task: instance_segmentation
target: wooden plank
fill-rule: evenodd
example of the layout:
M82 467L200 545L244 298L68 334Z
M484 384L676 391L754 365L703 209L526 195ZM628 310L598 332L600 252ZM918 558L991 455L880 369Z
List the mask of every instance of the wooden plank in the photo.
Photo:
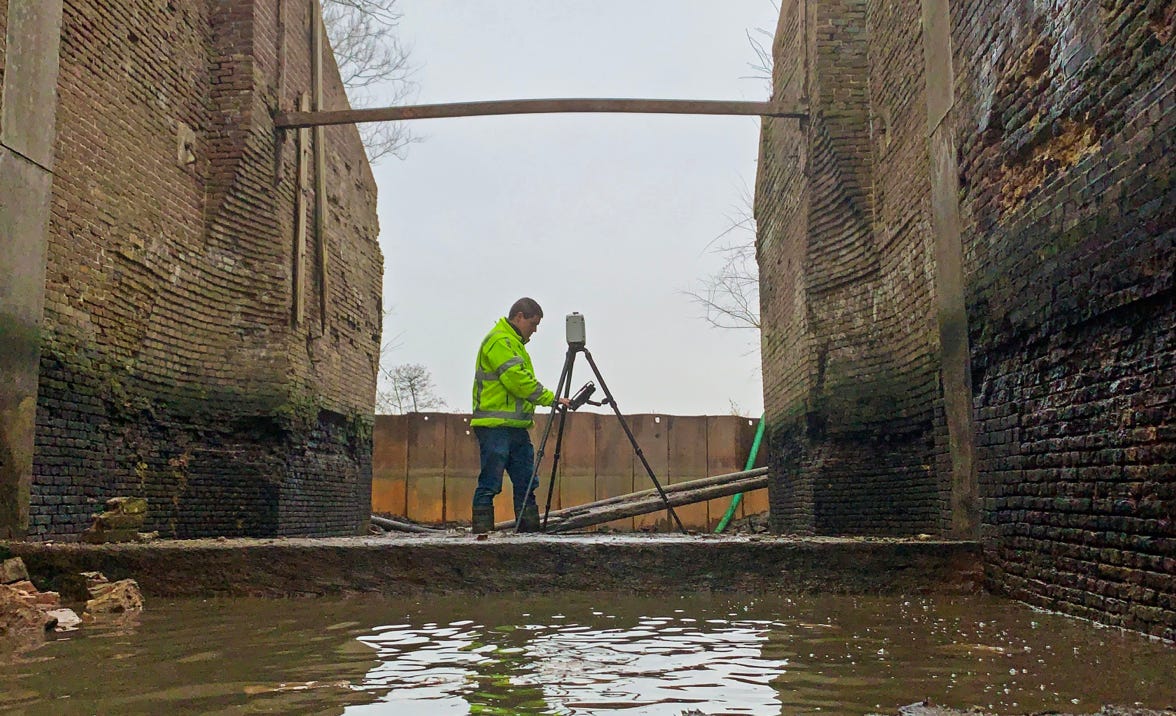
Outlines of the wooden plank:
M668 420L666 416L651 414L639 414L626 417L637 443L659 482L665 487L669 460ZM634 529L644 531L675 531L677 527L667 511L644 514L634 518ZM633 473L634 489L656 488L638 456L634 452L632 469Z
M596 464L595 497L598 500L627 494L634 491L633 468L633 449L619 421L614 414L601 414L596 421ZM624 531L633 531L633 519L630 517L607 523L604 527Z
M325 334L329 319L330 292L329 269L329 249L325 229L327 206L326 185L325 134L323 125L315 125L313 146L314 150L315 236L318 248L320 313L320 325ZM325 32L319 0L312 0L313 5L312 32L312 76L313 106L315 111L321 111L323 107L323 56L325 49Z
M279 128L293 128L367 122L515 114L556 113L636 113L759 116L805 118L809 114L803 105L785 105L766 102L616 98L560 98L484 101L415 105L392 107L310 112L280 112L275 115L275 126Z
M292 282L292 308L291 319L294 326L300 325L305 319L306 249L308 206L310 138L308 129L299 129L297 137L297 167L296 171L297 183L295 199L295 234L293 251ZM310 107L310 94L304 91L299 98L300 109Z
M470 522L472 518L472 500L480 468L480 462L478 442L469 423L471 415L465 414L446 414L443 514L444 522Z
M664 512L666 504L656 490L649 490L640 495L631 495L620 498L614 498L567 510L552 515L548 532L558 532L586 528L621 517L634 518L641 515ZM696 486L698 481L676 485L666 494L670 504L676 506L705 502L709 498L720 498L765 487L769 478L765 470L757 473L745 473L724 476L724 479L701 487ZM684 485L696 485L688 488Z
M315 195L315 235L318 248L319 307L321 328L325 334L329 323L330 299L329 260L329 243L325 227L327 211L327 195L325 175L326 164L324 146L325 140L322 127L316 127L314 141Z
M705 477L708 471L707 458L707 421L704 416L682 417L670 415L668 429L668 449L669 455L666 482L671 485ZM686 528L692 530L706 530L708 523L708 502L701 502L675 509Z
M406 516L417 522L439 524L444 521L444 506L443 499L446 435L446 422L444 413L409 414L408 466L407 471Z
M558 521L564 529L576 522L583 523L586 516L591 524L607 521L617 515L632 516L657 512L665 509L665 502L655 487L644 490L552 511L550 516L552 526ZM766 487L768 476L766 467L754 470L710 476L663 487L669 502L675 506L704 502L708 499ZM512 525L508 520L499 525L504 528Z
M443 530L425 527L404 521L376 516L372 514L371 519L372 524L389 531L418 533L419 534L444 534Z
M408 457L408 422L405 415L376 415L373 430L373 451L372 512L403 516L406 512L406 488Z
M746 452L740 452L740 430L745 419L735 416L707 416L707 469L709 475L735 472L743 469L746 458ZM731 499L727 497L710 500L708 504L708 515L707 530L711 532L729 507Z
M277 11L277 41L278 55L277 78L277 96L280 102L285 102L287 84L288 48L286 15L288 3L279 3ZM279 163L279 173L281 170L281 163ZM304 111L303 107L298 108Z
M710 476L663 487L672 504L690 504L689 500L676 500L675 496L685 492L696 492L716 485L731 486L742 480L765 477L768 473L767 468L759 468L754 470ZM574 506L555 511L551 514L569 515L581 512L588 507L595 508L652 497L662 499L657 488L649 488L631 493L593 501L585 505ZM753 484L752 490L761 486L757 484Z

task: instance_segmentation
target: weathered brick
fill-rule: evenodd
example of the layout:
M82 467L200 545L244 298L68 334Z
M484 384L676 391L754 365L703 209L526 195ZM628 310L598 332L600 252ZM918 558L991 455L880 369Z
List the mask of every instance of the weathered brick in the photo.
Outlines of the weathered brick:
M1176 186L1172 180L1176 113L1176 57L1169 15L1151 18L1152 3L1062 1L1043 7L1006 0L960 0L949 3L956 93L948 120L956 138L966 301L970 340L979 500L990 584L1017 598L1159 635L1172 633L1176 617L1170 606L1176 575L1155 561L1173 559L1176 391ZM765 397L775 474L771 489L774 529L839 533L903 533L946 526L950 479L935 319L926 88L919 3L837 1L813 4L783 2L775 49L775 98L808 97L813 113L808 123L764 120L757 187ZM1130 584L1136 569L1147 569L1147 593ZM802 7L816 27L805 37Z
M291 325L296 170L292 138L279 145L270 117L274 109L291 109L310 84L310 0L216 0L206 3L123 0L64 0L61 43L57 145L47 262L44 329L29 533L36 538L77 536L109 496L134 495L149 499L147 528L178 536L356 533L367 519L370 478L370 420L381 319L382 260L378 246L374 183L354 126L326 129L327 186L331 188L325 240L331 251L329 316L319 316L319 281L307 280L306 321ZM328 108L347 105L334 65L328 57L324 89ZM177 165L177 131L181 124L195 133L195 164ZM317 266L319 245L310 232L308 266ZM5 5L0 5L0 44L4 35ZM284 42L284 63L278 63L278 42Z

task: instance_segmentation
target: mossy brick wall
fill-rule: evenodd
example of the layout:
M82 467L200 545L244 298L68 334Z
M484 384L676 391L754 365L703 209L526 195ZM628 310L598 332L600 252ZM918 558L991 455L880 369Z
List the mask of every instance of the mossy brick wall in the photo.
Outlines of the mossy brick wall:
M356 533L365 525L370 507L370 425L380 328L381 258L377 242L374 184L354 126L326 129L328 207L325 238L330 292L326 320L319 314L321 278L312 270L306 279L306 320L291 325L297 152L293 134L283 139L272 127L273 110L295 108L299 94L310 89L310 1L230 0L202 3L125 0L66 0L63 17L57 154L47 275L45 325L29 532L33 538L68 538L83 530L108 496L144 494L151 504L148 528L177 536ZM330 57L326 58L326 108L346 106L342 88ZM177 163L177 136L190 129L195 163ZM319 246L310 230L307 265L317 267Z
M1176 12L1170 2L1115 0L1034 4L1000 0L951 2L956 99L949 117L958 149L961 214L983 540L990 586L1034 604L1166 637L1176 637L1176 429L1176 347L1173 278L1176 256L1176 197L1173 186L1173 139L1176 135ZM772 496L773 526L784 531L849 532L851 518L879 530L851 493L830 491L828 474L854 475L882 509L907 510L893 525L946 527L949 467L939 374L929 203L925 76L919 4L871 2L864 5L870 176L869 232L856 225L853 164L841 153L822 93L830 81L847 79L818 46L841 35L847 64L858 50L857 8L785 2L776 49L776 96L807 89L814 117L808 124L765 122L757 197L763 305L765 390L776 476ZM812 255L830 225L875 256L874 269L850 277L861 288L823 293ZM853 290L867 291L876 302L869 326L858 332L860 317L836 304ZM889 468L923 491L892 494L878 490L877 475ZM839 325L854 350L826 342L822 320ZM828 385L852 385L861 395L838 401ZM839 367L838 350L858 366ZM828 178L849 165L849 180ZM807 34L797 9L808 6Z
M778 531L835 534L908 534L938 529L943 519L947 500L939 479L945 440L936 363L927 172L883 173L877 167L898 157L927 156L922 126L909 120L926 116L916 80L898 81L921 56L906 49L875 46L871 38L893 30L905 43L922 41L907 12L881 3L848 0L834 3L785 2L776 38L776 99L807 99L811 115L809 121L773 120L765 122L757 190L766 408L776 478L771 488L774 526ZM871 114L875 103L887 105L885 124Z
M992 586L1036 605L1176 639L1176 311L1172 281L1176 262L1176 188L1173 178L1176 125L1176 9L1170 1L1053 2L1046 14L1031 4L972 0L953 4L955 59L961 81L956 114L978 438L977 464L983 500L983 542Z
M806 426L805 409L815 364L808 327L804 267L805 247L809 218L809 192L804 173L809 154L806 122L764 117L763 121L754 206L757 226L757 256L761 279L761 343L767 440L772 447L770 462L775 479L769 490L771 519L776 529L806 533L813 532L813 471L800 470ZM783 102L807 101L807 71L811 40L802 2L783 2L775 36L774 48L773 99Z

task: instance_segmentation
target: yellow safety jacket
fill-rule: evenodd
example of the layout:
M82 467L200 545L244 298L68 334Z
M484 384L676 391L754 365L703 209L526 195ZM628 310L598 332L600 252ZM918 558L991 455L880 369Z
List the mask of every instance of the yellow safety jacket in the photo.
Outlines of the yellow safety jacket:
M554 393L543 386L534 375L531 359L525 348L522 337L506 318L501 318L483 340L477 357L473 387L473 404L471 425L485 427L512 427L529 428L533 423L535 405L551 406L554 401Z

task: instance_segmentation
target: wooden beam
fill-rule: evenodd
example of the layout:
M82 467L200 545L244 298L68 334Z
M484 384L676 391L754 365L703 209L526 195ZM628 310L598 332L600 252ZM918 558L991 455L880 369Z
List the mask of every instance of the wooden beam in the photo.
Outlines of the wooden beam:
M666 509L666 502L654 488L642 491L613 497L550 512L546 532L555 533L606 523L616 519L658 512ZM676 507L767 487L769 479L769 468L763 467L752 470L713 476L664 486L666 497L671 506ZM514 527L515 521L496 522L495 529L502 530Z
M630 517L666 510L666 503L658 495L650 495L633 501L600 507L574 514L563 516L557 521L552 517L545 530L550 533L563 532L611 522L619 518ZM674 507L702 502L713 499L767 487L769 478L766 474L761 476L745 478L731 483L713 485L694 490L666 493L669 505Z
M371 515L370 520L372 524L389 531L396 531L431 534L445 534L444 530L425 527L401 520L391 519L382 517L375 515Z
M786 106L763 102L693 100L610 99L527 99L416 105L394 107L308 112L280 112L275 115L275 126L285 129L366 122L514 114L555 113L631 113L729 115L805 118L808 114L806 107L794 105Z
M307 220L309 180L310 128L299 128L297 132L297 183L295 199L295 232L293 252L292 311L291 317L293 326L300 326L305 318L304 298L306 287ZM309 93L303 92L299 99L299 106L303 108L311 107Z
M329 250L325 227L327 214L325 140L324 125L314 125L314 193L315 197L314 224L318 250L319 304L320 326L323 335L327 333L330 305ZM319 0L312 0L313 15L312 48L312 68L313 110L321 114L323 106L323 62L325 29Z

